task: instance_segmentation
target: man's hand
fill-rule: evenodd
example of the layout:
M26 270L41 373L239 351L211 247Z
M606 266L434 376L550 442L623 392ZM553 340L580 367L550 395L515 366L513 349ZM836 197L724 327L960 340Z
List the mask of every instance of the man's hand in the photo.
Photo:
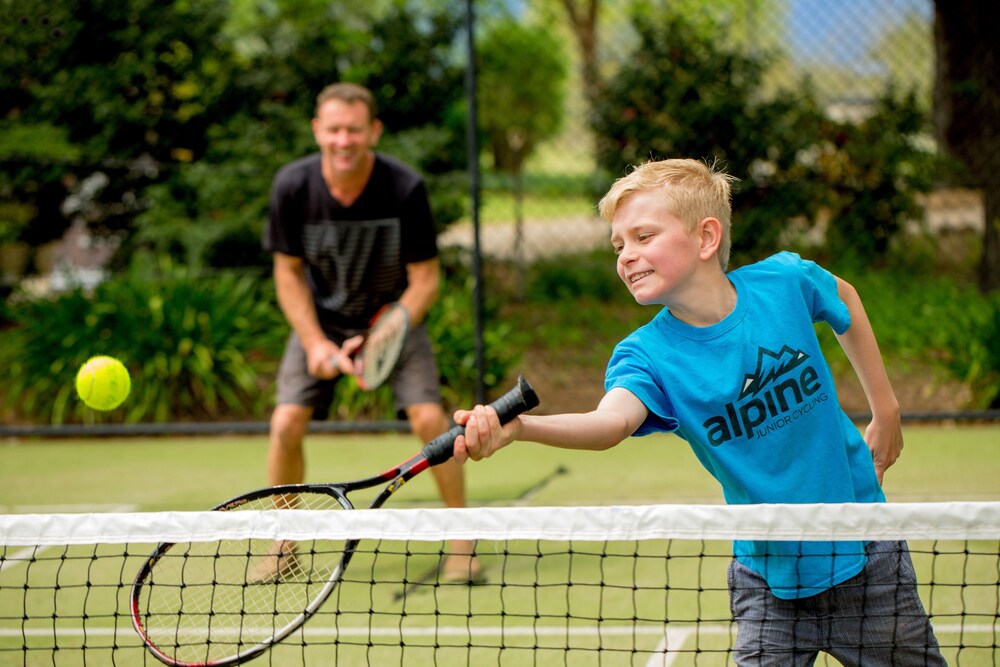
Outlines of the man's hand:
M340 346L325 338L318 340L306 348L308 372L315 377L321 379L332 379L341 374L355 374L353 355L361 345L364 337L359 335L348 339Z

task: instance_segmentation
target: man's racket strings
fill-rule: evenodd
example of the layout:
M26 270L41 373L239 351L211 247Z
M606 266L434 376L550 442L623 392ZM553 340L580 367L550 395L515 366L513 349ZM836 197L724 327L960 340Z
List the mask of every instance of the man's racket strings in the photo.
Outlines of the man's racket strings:
M262 653L304 624L336 588L357 549L358 540L277 541L241 538L213 542L161 543L143 565L133 582L130 607L134 627L151 653L167 665L237 665ZM356 508L348 495L355 491L385 485L368 507L379 508L404 484L418 474L451 458L456 437L464 432L464 427L456 426L424 445L418 454L375 476L346 483L286 485L264 488L234 498L212 508L217 511L267 510L292 508L306 510L350 510ZM503 423L538 405L538 397L523 376L514 388L492 403Z
M393 303L383 307L373 318L363 343L356 356L356 362L359 368L358 381L363 389L371 391L382 385L391 375L402 352L410 326L409 314L401 304Z

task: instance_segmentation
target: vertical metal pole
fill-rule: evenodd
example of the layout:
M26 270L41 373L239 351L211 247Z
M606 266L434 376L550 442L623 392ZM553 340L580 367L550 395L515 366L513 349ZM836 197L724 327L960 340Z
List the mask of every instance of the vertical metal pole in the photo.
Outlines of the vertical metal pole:
M472 259L473 281L473 304L475 323L476 402L483 404L487 403L484 380L485 373L484 354L483 292L482 259L480 244L480 187L477 106L474 0L466 0L467 66L465 79L468 111L467 118L467 135L473 236Z

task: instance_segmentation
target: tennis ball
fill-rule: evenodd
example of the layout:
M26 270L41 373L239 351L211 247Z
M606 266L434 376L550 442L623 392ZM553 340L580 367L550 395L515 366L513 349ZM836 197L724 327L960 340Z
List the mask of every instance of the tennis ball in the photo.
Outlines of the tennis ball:
M80 369L76 377L76 389L79 396L86 405L97 410L107 411L118 407L128 396L131 386L129 374L124 365L117 359L107 356L95 356L88 360Z

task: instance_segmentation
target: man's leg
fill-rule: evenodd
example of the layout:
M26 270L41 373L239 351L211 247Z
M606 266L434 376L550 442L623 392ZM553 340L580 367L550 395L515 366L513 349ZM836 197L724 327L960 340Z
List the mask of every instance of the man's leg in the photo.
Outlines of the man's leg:
M453 540L450 545L450 553L443 566L442 577L450 581L476 581L481 575L481 566L474 553L476 542L467 540ZM415 434L421 442L426 443L449 429L450 423L446 417L442 407L436 403L418 403L406 408L407 417ZM452 459L431 468L441 497L447 507L461 508L466 506L464 475L462 467Z
M304 461L303 442L313 410L309 407L281 403L274 410L270 424L270 443L267 458L267 477L269 485L296 484L304 481ZM278 540L273 543L266 553L254 566L248 576L251 583L269 582L293 575L297 570L296 544L289 540ZM295 508L295 496L290 494L274 501L277 509Z
M299 405L283 404L276 407L270 420L270 441L267 459L267 477L269 485L300 483L304 481L305 460L303 448L303 443L314 408Z

